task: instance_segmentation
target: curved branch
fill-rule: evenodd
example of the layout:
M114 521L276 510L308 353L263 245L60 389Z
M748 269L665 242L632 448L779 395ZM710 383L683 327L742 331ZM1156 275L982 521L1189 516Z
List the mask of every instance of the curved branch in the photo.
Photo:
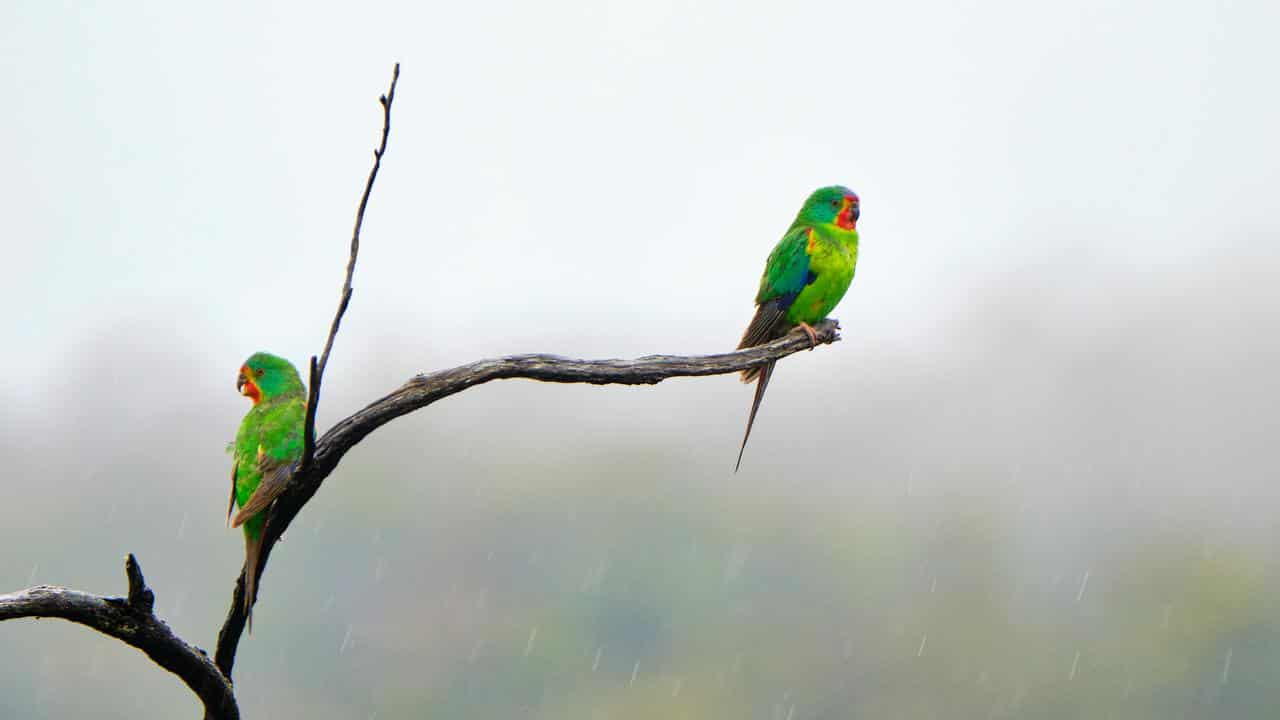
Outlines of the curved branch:
M731 374L813 348L807 335L793 333L767 344L727 353L701 356L652 355L635 359L578 360L552 355L530 354L483 360L447 370L415 376L398 389L335 424L316 444L313 463L294 474L284 492L269 509L258 569L263 568L276 541L350 449L387 422L469 388L492 380L522 378L547 382L632 385L655 384L668 378ZM236 650L246 622L243 610L244 576L243 571L234 590L231 608L219 636L216 655L218 667L230 678ZM839 322L828 318L814 327L819 345L839 341Z
M669 378L717 375L739 372L813 347L807 335L793 333L767 344L728 353L700 356L653 355L634 359L580 360L551 355L520 355L478 361L452 369L416 376L395 391L339 422L322 437L317 446L312 478L297 477L293 484L306 480L318 485L337 465L345 453L376 429L391 420L474 386L494 380L520 378L549 382L567 383L643 385L657 383ZM828 318L814 327L819 345L839 341L839 322Z
M204 703L206 720L238 720L239 713L231 685L204 651L185 642L153 613L154 595L147 586L135 557L131 553L126 560L126 574L128 578L128 594L126 598L98 596L57 586L42 585L7 594L0 594L0 621L19 618L55 617L84 625L138 648L159 665L181 678Z

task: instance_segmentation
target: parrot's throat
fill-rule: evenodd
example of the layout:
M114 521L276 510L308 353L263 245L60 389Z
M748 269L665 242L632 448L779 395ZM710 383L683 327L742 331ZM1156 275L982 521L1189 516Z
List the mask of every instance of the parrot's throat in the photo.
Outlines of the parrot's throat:
M251 380L247 380L242 391L243 395L250 398L255 406L261 401L261 389Z

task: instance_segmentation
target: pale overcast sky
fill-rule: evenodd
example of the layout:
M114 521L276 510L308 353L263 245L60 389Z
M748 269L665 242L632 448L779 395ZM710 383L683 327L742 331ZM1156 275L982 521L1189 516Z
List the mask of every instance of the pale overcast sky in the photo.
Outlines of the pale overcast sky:
M396 60L404 66L389 155L369 212L354 305L334 369L344 366L364 341L390 334L429 343L440 360L531 350L613 354L720 350L732 345L745 322L764 257L807 193L821 184L846 183L863 196L863 256L856 285L836 314L872 337L925 338L977 289L1037 268L1073 281L1103 266L1144 273L1274 242L1280 107L1272 32L1280 20L1275 3L671 3L363 4L337 10L298 5L18 2L0 11L0 95L10 100L0 122L9 269L3 292L12 351L0 357L7 394L23 395L45 382L64 356L101 335L189 345L216 367L231 368L260 346L300 359L317 349L338 288L352 214L380 125L377 102Z

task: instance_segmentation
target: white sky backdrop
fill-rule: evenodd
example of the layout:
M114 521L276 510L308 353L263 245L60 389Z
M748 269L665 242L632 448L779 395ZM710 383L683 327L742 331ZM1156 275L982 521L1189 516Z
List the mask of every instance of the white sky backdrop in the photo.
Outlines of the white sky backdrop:
M334 373L351 372L361 343L391 332L459 362L480 353L543 350L615 354L716 350L731 346L746 318L763 259L807 192L822 183L846 183L864 196L863 255L858 281L837 315L864 337L926 338L979 287L1036 268L1079 281L1102 266L1144 274L1182 263L1200 263L1273 237L1280 105L1270 33L1280 16L1272 3L792 3L619 3L367 5L342 11L245 3L234 7L161 3L7 4L0 27L0 95L10 99L0 121L9 272L1 289L13 351L0 356L8 394L36 396L65 356L90 338L145 330L149 343L187 343L230 376L244 354L266 347L300 360L317 349L340 279L345 240L379 123L377 101L396 59L404 64L390 151L370 209L353 310L335 358ZM397 379L419 363L387 366Z

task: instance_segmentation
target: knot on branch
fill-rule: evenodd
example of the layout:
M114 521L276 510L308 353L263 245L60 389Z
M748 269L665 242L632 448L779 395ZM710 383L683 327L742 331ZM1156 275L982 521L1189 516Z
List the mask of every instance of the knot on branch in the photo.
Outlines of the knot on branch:
M128 585L127 604L139 612L150 614L153 610L155 597L151 589L147 587L139 564L134 554L130 553L126 556L125 567Z

